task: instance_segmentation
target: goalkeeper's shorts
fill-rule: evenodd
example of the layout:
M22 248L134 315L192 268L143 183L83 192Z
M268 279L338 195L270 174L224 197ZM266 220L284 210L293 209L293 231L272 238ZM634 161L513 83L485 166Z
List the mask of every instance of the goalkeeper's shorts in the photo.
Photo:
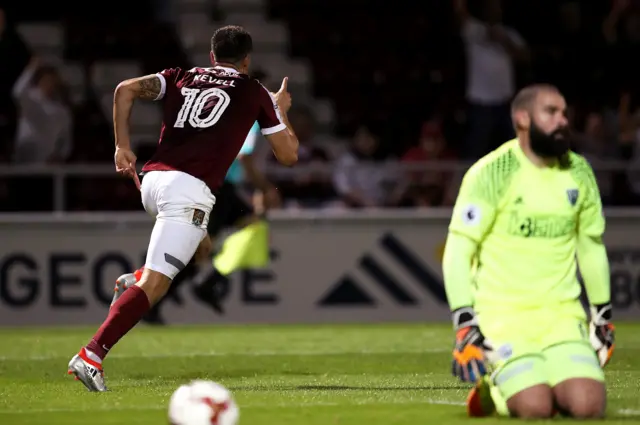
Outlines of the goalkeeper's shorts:
M586 378L604 382L604 375L588 337L588 329L584 311L580 302L549 306L537 310L525 309L483 311L478 317L481 330L494 347L495 352L491 359L493 385L497 386L502 396L506 399L528 388L542 384L553 386L568 379Z

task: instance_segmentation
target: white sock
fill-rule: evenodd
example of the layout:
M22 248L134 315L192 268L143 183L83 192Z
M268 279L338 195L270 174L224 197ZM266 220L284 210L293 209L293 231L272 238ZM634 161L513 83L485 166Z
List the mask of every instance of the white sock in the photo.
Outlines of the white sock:
M103 363L102 362L102 358L101 360L100 357L91 351L85 348L85 351L88 358L93 361L99 364Z

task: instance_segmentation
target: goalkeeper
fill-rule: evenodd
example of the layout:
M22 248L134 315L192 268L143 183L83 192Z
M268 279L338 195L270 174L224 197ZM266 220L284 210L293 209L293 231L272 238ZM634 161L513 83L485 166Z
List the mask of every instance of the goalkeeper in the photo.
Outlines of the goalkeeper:
M591 168L584 158L570 151L565 99L554 86L534 85L521 90L512 102L512 116L517 136L473 165L464 178L450 224L443 262L446 291L456 331L453 373L464 381L476 383L467 401L470 416L484 416L495 413L522 418L550 418L557 412L579 419L604 417L606 402L603 368L610 358L613 348L608 260L602 237L605 225L598 187ZM577 279L576 254L591 307L591 326L587 328L586 314L579 300L581 288Z

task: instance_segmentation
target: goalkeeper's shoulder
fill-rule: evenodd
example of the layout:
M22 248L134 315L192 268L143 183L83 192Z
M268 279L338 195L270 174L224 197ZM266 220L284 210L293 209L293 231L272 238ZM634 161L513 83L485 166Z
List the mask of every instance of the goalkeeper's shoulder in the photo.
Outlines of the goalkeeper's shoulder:
M568 168L573 178L580 186L591 189L597 189L597 183L592 166L585 157L577 153L571 151L568 155Z
M520 163L514 149L516 142L510 141L485 156L473 164L465 174L463 181L463 186L468 190L473 192L476 196L480 196L495 204L500 199L511 182L513 177L520 168Z

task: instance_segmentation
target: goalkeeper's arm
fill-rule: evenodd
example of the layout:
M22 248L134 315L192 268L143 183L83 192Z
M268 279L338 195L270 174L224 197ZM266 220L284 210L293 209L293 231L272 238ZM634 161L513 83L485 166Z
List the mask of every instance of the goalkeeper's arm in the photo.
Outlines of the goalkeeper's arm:
M467 382L475 382L488 371L485 366L485 352L490 349L479 327L473 308L472 283L472 265L478 246L491 227L495 217L496 193L496 184L489 184L493 175L492 170L477 164L465 174L453 212L443 259L443 273L448 301L452 314L453 323L456 335L452 366L454 375Z
M597 353L602 366L606 365L610 359L614 349L614 328L611 323L612 315L609 265L606 250L602 240L605 227L605 223L600 196L597 184L591 168L587 167L589 172L583 188L586 197L581 206L577 235L577 243L576 247L578 262L591 308L590 340Z
M454 232L450 232L446 244L443 261L443 271L446 291L456 332L456 340L453 353L452 374L465 382L476 382L487 373L485 362L485 352L490 349L479 327L472 305L471 279L472 271L472 262L477 249L477 244L470 238Z
M578 239L577 252L578 262L590 305L597 306L610 303L610 281L609 264L606 249L601 237L595 237L587 235L579 235Z
M615 329L612 323L612 307L610 301L610 283L609 266L605 247L600 237L592 237L585 235L579 235L577 251L579 263L586 291L591 307L591 322L589 328L589 335L590 341L597 354L601 366L607 365L613 354L615 339Z
M443 259L443 275L448 302L451 310L452 311L465 307L472 307L473 302L471 285L472 277L472 264L477 248L477 243L466 236L453 232L449 232L445 247Z
M577 239L576 249L578 262L588 298L592 306L602 306L610 304L610 283L609 266L606 249L602 240L605 229L605 220L598 186L590 166L586 163L587 177L582 184L582 188L585 198L581 205L578 218Z

